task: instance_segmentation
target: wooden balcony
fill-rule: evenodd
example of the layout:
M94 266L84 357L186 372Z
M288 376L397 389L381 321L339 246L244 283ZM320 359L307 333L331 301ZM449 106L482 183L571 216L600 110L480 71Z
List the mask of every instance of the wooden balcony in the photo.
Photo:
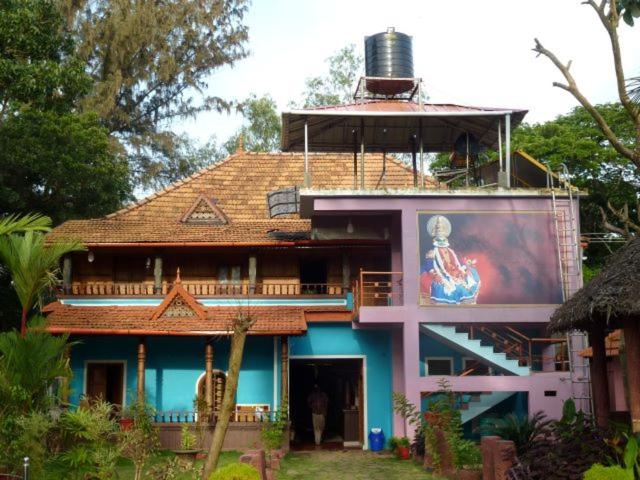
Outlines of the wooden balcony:
M181 284L191 295L205 297L292 296L343 296L350 290L339 284L330 284L326 283L314 284L302 284L294 279L289 280L268 281L252 284L245 281L238 283L222 283L215 281L198 281L182 280ZM153 281L141 282L88 282L73 282L68 290L61 289L58 294L71 296L112 297L125 297L165 296L171 289L173 284L165 281L156 289Z
M367 271L360 270L360 275L358 297L358 306L398 306L403 304L403 276L402 272L389 272Z

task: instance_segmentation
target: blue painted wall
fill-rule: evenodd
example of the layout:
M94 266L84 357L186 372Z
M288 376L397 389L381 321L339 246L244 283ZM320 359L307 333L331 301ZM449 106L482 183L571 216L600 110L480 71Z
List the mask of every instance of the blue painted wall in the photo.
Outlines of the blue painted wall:
M367 372L367 424L364 428L381 427L389 437L392 431L392 380L391 335L387 330L353 330L350 323L310 324L306 335L289 339L291 355L365 355ZM204 373L204 359L205 339L196 337L147 337L146 388L147 401L158 410L192 410L198 378ZM276 363L276 388L277 406L280 402L280 341L267 336L251 336L247 339L240 376L237 397L237 403L264 403L274 407L274 359ZM71 354L71 361L73 372L71 403L77 404L84 390L85 365L87 361L126 360L126 386L128 400L133 400L137 386L137 341L136 337L112 336L79 337L80 344L74 347ZM229 338L219 338L214 341L214 368L226 371L228 364Z
M146 341L147 349L147 359L145 372L147 401L158 410L192 410L196 391L197 380L204 372L204 354L205 342L203 338L191 337L148 337ZM84 370L86 361L122 360L126 361L126 379L127 403L134 396L137 386L137 339L133 337L98 336L80 338L81 343L73 348L71 358L73 373L71 403L77 404L84 390ZM246 344L237 395L237 403L258 403L273 404L273 390L274 350L273 337L248 337ZM226 371L228 366L229 342L228 338L219 338L214 341L214 368Z
M366 355L367 395L367 417L365 427L365 432L374 427L381 427L388 439L392 433L392 369L391 336L390 332L385 330L353 330L350 323L324 323L320 324L309 324L308 333L304 336L290 338L290 356L309 355Z
M464 355L453 349L420 332L420 376L426 376L426 366L425 357L449 357L453 358L453 363L454 373L461 373L463 370L463 361Z

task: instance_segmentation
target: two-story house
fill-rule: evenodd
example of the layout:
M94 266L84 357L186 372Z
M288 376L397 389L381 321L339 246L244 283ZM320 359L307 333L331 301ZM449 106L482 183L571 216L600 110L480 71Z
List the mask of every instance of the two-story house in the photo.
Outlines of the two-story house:
M559 417L563 401L573 396L584 410L589 407L587 370L576 353L584 348L582 335L551 339L545 328L553 311L581 282L577 194L566 181L522 152L512 155L509 135L527 111L424 103L419 95L419 79L383 78L362 78L354 103L283 113L282 153L248 153L243 150L118 212L99 219L67 221L50 233L50 238L80 238L89 250L65 258L60 299L46 307L49 332L68 333L79 342L69 354L73 372L71 404L77 404L82 396L101 397L121 407L139 397L157 409L156 420L163 426L193 421L205 409L216 412L222 399L233 320L242 313L255 319L245 348L228 448L250 445L250 425L288 401L293 441L303 444L313 439L307 396L317 384L330 398L324 441L366 447L369 428L381 427L387 436L409 434L412 427L392 412L392 392L399 392L425 409L445 380L458 396L465 429L471 434L484 418L509 412L526 413L542 410L552 417ZM425 152L451 152L450 168L431 177L424 168ZM478 152L496 150L496 160L480 166ZM392 158L390 152L404 154L405 163Z

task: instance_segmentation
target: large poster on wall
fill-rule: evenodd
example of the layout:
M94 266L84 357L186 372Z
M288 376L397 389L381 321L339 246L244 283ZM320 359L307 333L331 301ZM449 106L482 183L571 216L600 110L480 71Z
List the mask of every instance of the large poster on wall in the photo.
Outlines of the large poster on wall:
M424 211L418 213L419 266L420 270L419 301L421 305L502 305L525 304L557 304L562 302L562 296L555 230L551 213L540 211L443 212L439 211Z

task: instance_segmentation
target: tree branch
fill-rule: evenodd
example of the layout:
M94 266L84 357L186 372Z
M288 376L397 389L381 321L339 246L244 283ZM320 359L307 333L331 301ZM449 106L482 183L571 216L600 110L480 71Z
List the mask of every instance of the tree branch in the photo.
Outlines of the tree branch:
M627 147L621 142L612 130L603 117L598 111L580 91L570 71L571 61L564 65L554 53L546 49L536 37L534 50L538 55L542 55L548 58L562 74L567 82L567 84L553 83L554 86L570 92L594 119L615 150L621 155L629 159L640 169L640 155ZM594 3L593 0L589 0L589 4Z

